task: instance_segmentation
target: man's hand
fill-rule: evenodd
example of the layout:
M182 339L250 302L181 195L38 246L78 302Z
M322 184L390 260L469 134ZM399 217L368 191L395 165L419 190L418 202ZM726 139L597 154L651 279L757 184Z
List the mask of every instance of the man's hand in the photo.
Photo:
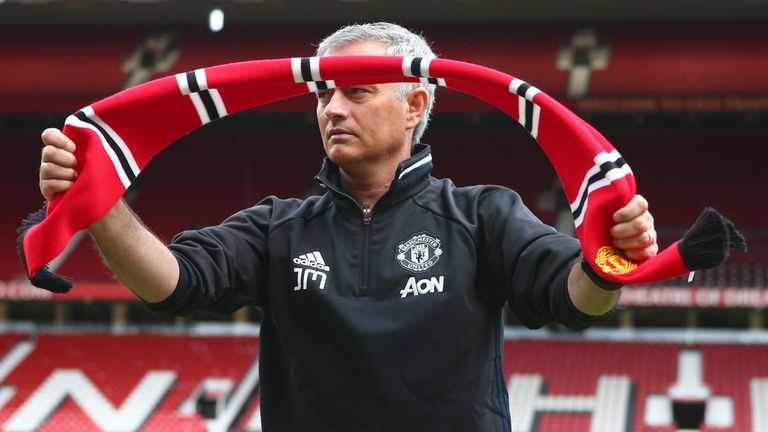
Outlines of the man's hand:
M158 302L168 297L174 290L179 276L179 267L175 257L166 246L139 221L124 201L119 200L103 218L88 228L90 233L97 245L104 259L123 284L132 290L138 296L149 302ZM54 198L56 194L65 192L71 188L77 178L75 153L76 145L58 129L51 128L45 130L42 134L43 147L40 167L39 182L41 194L49 201Z
M50 128L44 131L41 136L44 146L42 150L41 163L39 171L39 185L41 193L45 199L49 201L53 199L56 194L65 192L70 189L77 177L77 173L75 169L77 162L74 152L76 148L75 144L58 129Z
M616 248L621 249L628 258L639 261L648 259L656 255L658 250L653 218L648 210L648 201L640 195L635 195L627 205L614 213L613 218L616 223L611 229L613 244ZM576 264L571 269L568 281L568 292L576 308L587 315L599 316L611 310L619 299L619 290L603 290L589 278L580 265Z
M656 255L658 251L657 236L654 226L654 220L648 209L648 201L640 195L635 195L627 205L614 213L613 219L616 223L611 229L611 234L613 238L613 244L616 248L621 249L628 258L638 261L644 261Z

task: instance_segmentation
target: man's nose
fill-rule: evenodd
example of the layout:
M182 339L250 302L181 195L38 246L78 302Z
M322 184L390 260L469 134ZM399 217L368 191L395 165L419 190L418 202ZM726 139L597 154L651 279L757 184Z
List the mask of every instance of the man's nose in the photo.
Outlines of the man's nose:
M333 92L327 104L324 108L324 115L329 119L333 118L346 117L348 114L348 102L344 96L342 92L337 90Z

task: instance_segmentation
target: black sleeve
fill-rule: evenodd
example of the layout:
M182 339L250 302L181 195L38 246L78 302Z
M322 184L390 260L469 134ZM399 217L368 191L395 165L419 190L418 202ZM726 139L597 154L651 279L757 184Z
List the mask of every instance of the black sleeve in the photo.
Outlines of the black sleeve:
M482 236L478 273L480 295L498 301L506 300L519 320L529 328L539 328L555 320L571 328L584 328L602 321L609 315L594 317L580 312L573 304L567 289L567 280L571 269L580 255L580 246L576 239L559 233L553 228L544 224L532 214L515 192L504 188L488 188L478 202Z
M220 314L228 314L246 305L260 306L264 304L262 288L265 284L268 255L266 246L269 223L272 212L272 202L268 199L253 207L236 213L219 225L191 231L185 231L176 236L168 247L176 257L180 268L180 276L175 290L168 298L158 303L144 303L148 308L167 315L188 315L196 311L205 311Z

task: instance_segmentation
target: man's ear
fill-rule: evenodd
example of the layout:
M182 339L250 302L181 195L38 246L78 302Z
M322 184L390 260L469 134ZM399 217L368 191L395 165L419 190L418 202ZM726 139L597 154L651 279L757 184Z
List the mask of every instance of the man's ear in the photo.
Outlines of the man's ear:
M425 115L429 100L429 95L426 89L419 87L410 91L406 99L408 106L407 110L406 125L408 129L415 128L423 116Z

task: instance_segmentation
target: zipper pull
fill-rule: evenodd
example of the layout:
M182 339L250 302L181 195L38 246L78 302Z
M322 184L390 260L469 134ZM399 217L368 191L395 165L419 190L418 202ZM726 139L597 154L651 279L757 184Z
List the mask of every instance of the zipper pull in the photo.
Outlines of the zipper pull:
M371 210L370 206L368 202L364 202L362 210L363 216L363 225L370 225L371 221Z

